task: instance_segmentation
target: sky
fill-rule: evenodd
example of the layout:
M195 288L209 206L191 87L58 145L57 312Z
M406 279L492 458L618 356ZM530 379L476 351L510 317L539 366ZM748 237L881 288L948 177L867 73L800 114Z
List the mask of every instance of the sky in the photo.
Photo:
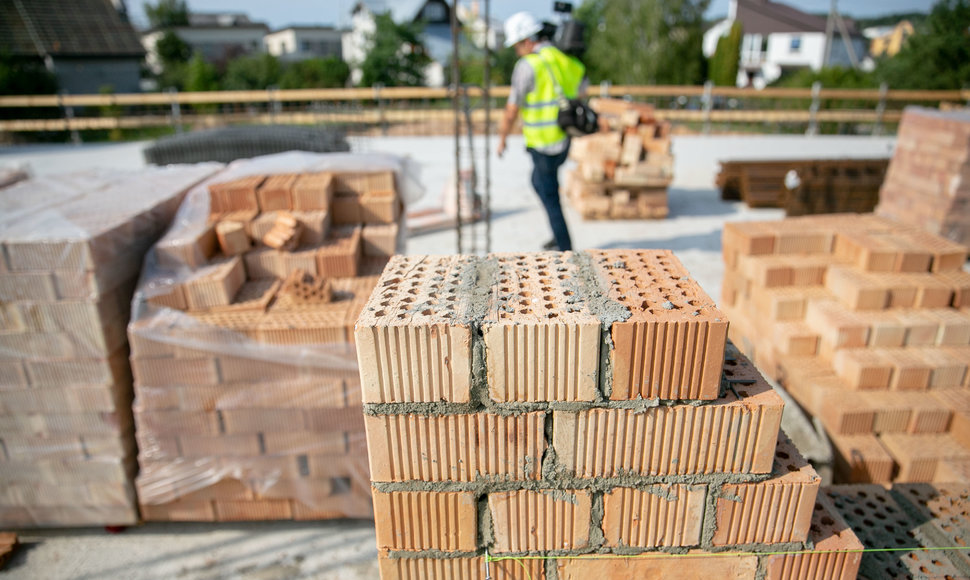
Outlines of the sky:
M349 25L349 12L357 0L187 0L190 10L198 12L243 12L248 14L252 20L265 22L272 28L279 28L292 24ZM877 16L890 13L912 11L927 11L932 0L839 0L839 8L845 16ZM503 19L520 10L531 11L537 18L553 20L552 0L491 0L491 11L494 18ZM789 4L807 12L828 12L831 0L787 0ZM135 24L145 25L143 0L126 0ZM727 12L729 0L712 0L707 14L709 18L725 16ZM574 5L578 6L582 0L575 0Z

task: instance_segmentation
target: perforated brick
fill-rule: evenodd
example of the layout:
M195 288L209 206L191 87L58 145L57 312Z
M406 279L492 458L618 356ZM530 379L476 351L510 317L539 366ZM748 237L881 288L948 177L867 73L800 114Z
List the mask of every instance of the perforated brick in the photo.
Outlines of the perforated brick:
M607 545L611 547L634 547L647 548L696 545L700 543L707 487L702 485L676 484L655 486L642 490L623 488L616 488L604 494L604 514L602 526Z
M462 257L396 256L391 260L357 322L355 334L364 399L367 403L383 403L417 401L432 402L437 401L468 402L471 382L471 323L469 319L470 293L461 288L475 278L475 263Z
M465 492L381 492L374 489L373 494L376 533L378 549L414 551L431 550L462 552L474 551L478 548L477 532L478 524L477 503L474 494Z
M490 476L500 479L519 480L538 479L542 456L545 448L544 429L544 412L507 416L484 413L435 416L409 415L385 415L365 417L372 481L473 481L480 476Z
M829 434L835 453L835 469L840 481L851 483L887 483L891 482L894 464L892 457L881 444L876 436L872 434L852 435L845 435Z
M716 504L716 529L712 541L715 546L758 543L767 544L804 541L808 535L812 513L821 480L816 472L786 437L782 435L778 442L770 479L758 483L724 484Z
M813 546L813 551L803 554L785 554L768 556L766 560L766 579L771 580L796 579L815 580L852 580L856 578L860 567L864 547L852 530L839 514L828 498L821 494L817 497L810 527L809 538Z
M658 250L625 251L595 250L589 252L595 267L605 286L608 297L622 305L631 315L626 320L614 322L610 331L613 345L610 354L613 376L611 400L645 398L714 400L717 396L729 322L670 251Z
M933 481L938 463L942 460L961 460L970 459L970 449L961 445L954 439L948 435L942 434L923 434L919 435L888 433L880 437L881 442L892 455L899 467L896 481L903 482L929 482Z
M287 211L293 209L291 194L292 188L300 176L296 174L277 174L268 176L258 189L256 193L260 212L267 212L280 210Z
M904 577L957 578L962 575L942 553L921 550L922 545L911 530L918 525L892 497L888 491L877 485L840 485L824 488L823 492L832 502L838 512L847 522L864 546L868 548L892 548L900 551L871 551L863 554L859 572L866 578L899 578ZM914 548L908 551L903 548Z
M514 552L529 552L555 550L581 550L589 544L591 508L591 494L587 491L557 490L530 491L529 490L488 494L488 504L492 520L494 540L492 549L493 553Z
M625 558L609 557L601 559L559 559L557 563L560 580L588 580L592 578L681 578L687 580L703 580L711 578L720 578L736 580L755 579L758 567L758 557L754 555L727 554L719 555L696 551L681 555L659 553L635 558Z
M484 557L436 558L395 558L379 553L378 560L381 580L423 580L432 578L438 580L486 580L486 574ZM544 580L545 576L545 562L541 560L505 560L489 562L490 580Z
M698 473L768 473L771 469L783 404L779 396L759 377L748 384L738 383L726 395L709 404L700 406L682 405L653 407L644 411L624 409L593 409L576 412L555 411L553 444L560 464L579 477L615 477L628 473L647 475L682 475Z
M327 210L330 206L333 193L333 176L328 173L312 173L310 174L303 174L291 185L291 194L292 210Z
M495 254L490 256L496 265L496 284L489 299L488 310L482 322L490 398L498 402L521 401L592 401L598 392L598 372L601 325L581 296L578 268L571 260L571 253L540 253L536 254Z
M246 272L241 258L237 256L218 260L205 268L195 273L192 278L184 284L185 297L189 308L195 310L204 310L214 306L221 306L230 304L237 291L242 287L246 279Z
M924 523L915 529L916 536L926 544L944 547L960 547L967 546L970 539L970 488L955 484L895 484L892 489L894 498L913 507ZM970 554L965 550L947 550L943 552L963 574L970 575Z

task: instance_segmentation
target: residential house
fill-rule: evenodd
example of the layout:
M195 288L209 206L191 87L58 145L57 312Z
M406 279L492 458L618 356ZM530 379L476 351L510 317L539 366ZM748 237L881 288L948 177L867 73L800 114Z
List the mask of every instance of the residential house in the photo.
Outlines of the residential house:
M168 29L173 32L208 62L221 65L237 57L263 51L263 39L270 28L264 23L251 21L245 13L190 13L188 26L176 26L169 29L151 28L142 34L142 43L148 54L146 58L149 67L156 73L161 71L162 65L155 46Z
M140 68L145 52L134 29L127 18L123 2L108 0L0 0L0 51L13 57L42 62L56 77L61 90L71 93L97 93L109 87L115 92L139 92Z
M344 32L331 26L302 26L295 25L273 31L265 35L263 39L265 51L283 61L289 62L317 58L334 57L338 59L342 59L342 36Z
M713 55L719 38L727 33L735 20L741 23L743 34L737 82L738 87L751 86L762 87L776 80L787 70L806 68L817 71L826 66L856 66L867 54L867 40L856 31L852 20L844 20L851 52L835 26L830 41L826 33L828 21L826 17L806 13L785 4L768 0L731 0L727 18L717 23L704 34L703 47L705 57Z
M449 3L444 0L359 0L354 6L351 12L352 29L343 36L343 56L352 69L351 80L356 85L361 79L360 65L366 56L369 46L369 40L375 29L374 15L389 12L394 22L421 22L423 26L423 35L422 39L432 61L425 71L425 81L428 86L437 87L443 86L445 81L445 71L449 64L452 52L452 42L450 22L451 10Z

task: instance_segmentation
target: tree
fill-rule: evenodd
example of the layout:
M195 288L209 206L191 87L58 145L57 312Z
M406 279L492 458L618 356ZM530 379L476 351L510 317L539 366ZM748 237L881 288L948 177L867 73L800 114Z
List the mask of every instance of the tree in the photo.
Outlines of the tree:
M893 57L886 57L879 62L876 69L876 77L896 89L935 89L942 90L967 88L970 83L970 0L938 0L924 22L908 40L899 53Z
M368 37L369 50L361 66L361 86L372 86L380 82L385 86L420 86L424 84L424 70L432 62L421 40L422 27L418 23L396 24L388 12L375 15L375 32Z
M741 42L744 35L740 21L734 21L727 35L722 36L718 40L715 52L712 56L709 68L709 78L717 86L736 86L739 65Z
M346 63L336 57L310 59L294 63L288 66L280 78L279 85L282 89L320 88L339 88L345 86L350 76L350 68Z
M144 10L151 26L157 28L167 28L177 26L184 26L189 24L189 11L185 0L158 0L155 5L148 3L143 4Z
M279 60L271 54L257 55L237 58L232 60L228 63L223 81L223 88L227 90L264 90L271 86L279 84L282 72Z
M711 0L585 0L576 15L586 23L589 38L584 59L591 80L595 82L606 80L619 84L698 84L706 78L706 62L702 56L703 15Z
M192 55L192 48L171 30L167 30L158 40L155 47L156 52L164 68L174 64L188 62Z
M189 91L212 91L218 89L218 75L214 66L206 62L199 53L196 53L185 67L184 90Z
M58 89L57 78L38 61L17 58L0 51L0 95L17 95L50 94L56 93Z

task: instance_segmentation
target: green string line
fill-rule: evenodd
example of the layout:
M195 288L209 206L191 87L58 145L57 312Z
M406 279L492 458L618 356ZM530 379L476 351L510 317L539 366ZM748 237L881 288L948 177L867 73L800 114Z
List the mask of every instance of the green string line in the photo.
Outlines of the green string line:
M493 556L486 553L486 561L493 562L511 560L515 561L528 560L588 559L642 559L680 557L703 557L761 555L797 555L822 554L863 553L923 551L970 550L970 546L952 547L925 547L891 548L872 548L837 550L810 550L788 551L750 552L714 552L678 554L670 553L649 553L628 555L618 554L587 554L567 556Z

